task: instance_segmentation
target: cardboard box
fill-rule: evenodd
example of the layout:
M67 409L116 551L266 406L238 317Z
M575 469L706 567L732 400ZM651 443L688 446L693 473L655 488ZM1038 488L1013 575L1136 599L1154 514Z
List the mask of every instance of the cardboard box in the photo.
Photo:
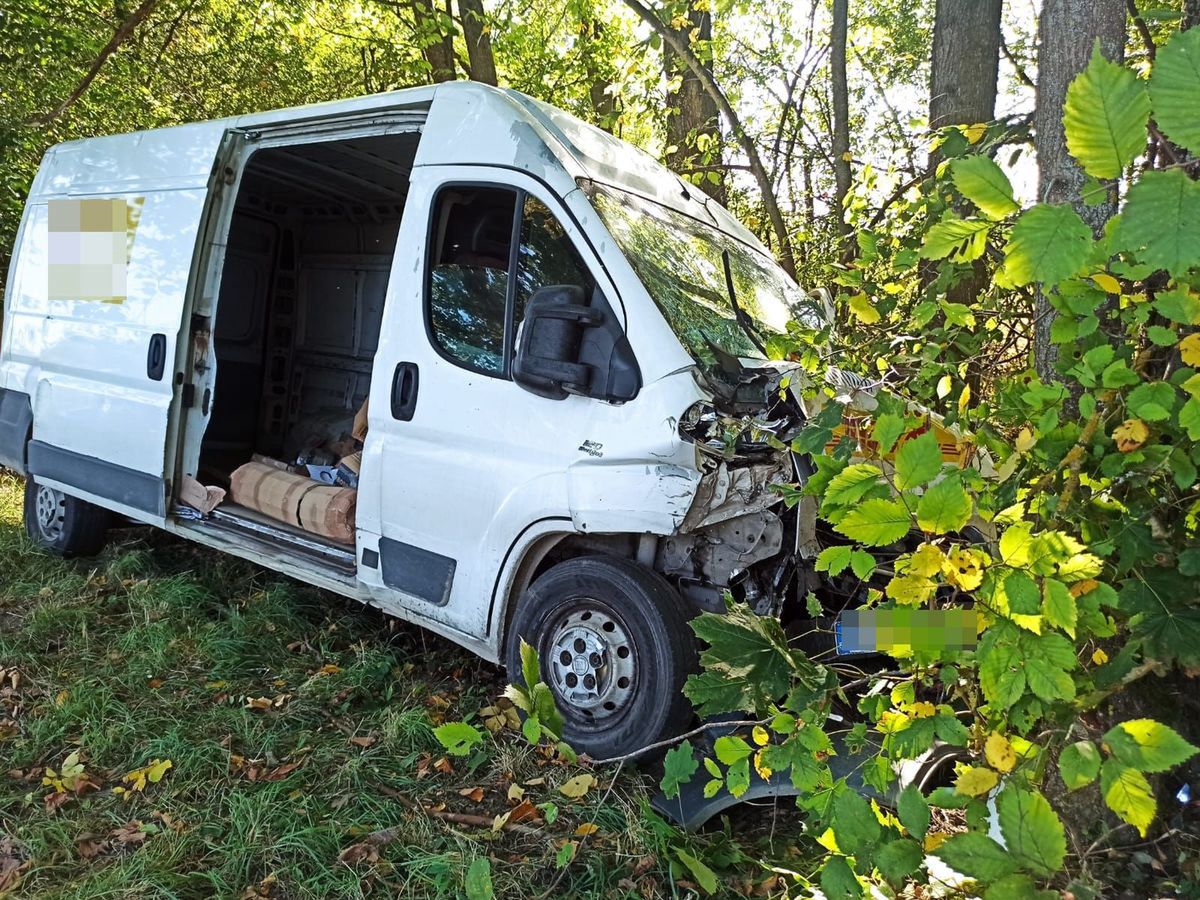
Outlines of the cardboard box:
M361 464L361 451L347 455L341 459L336 470L335 483L342 486L357 489Z
M354 544L357 493L354 489L321 484L308 477L281 470L260 462L249 462L238 468L232 475L230 497L236 503L319 536L347 544Z
M364 441L368 430L368 406L369 398L367 398L356 413L354 419L351 433L353 438L361 443Z

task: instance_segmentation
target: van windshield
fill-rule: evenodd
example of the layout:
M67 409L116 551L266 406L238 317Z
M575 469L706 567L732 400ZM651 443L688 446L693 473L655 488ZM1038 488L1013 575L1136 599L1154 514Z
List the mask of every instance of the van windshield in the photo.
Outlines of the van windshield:
M590 182L584 190L667 322L693 358L707 366L715 361L712 345L736 357L764 357L737 319L726 284L724 256L727 252L738 307L751 318L764 345L772 334L783 333L789 320L796 318L805 329L824 330L826 325L820 306L803 292L772 259L717 229L659 204L609 186Z

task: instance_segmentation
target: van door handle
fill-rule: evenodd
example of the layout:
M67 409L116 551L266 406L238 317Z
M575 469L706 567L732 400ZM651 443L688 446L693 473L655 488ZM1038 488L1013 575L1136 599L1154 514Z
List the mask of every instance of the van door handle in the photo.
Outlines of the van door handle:
M166 358L166 334L157 333L151 336L147 356L147 376L154 381L161 381L164 374Z
M411 421L415 412L418 390L418 369L417 364L410 362L401 362L396 367L393 378L391 392L391 410L394 418L401 421Z

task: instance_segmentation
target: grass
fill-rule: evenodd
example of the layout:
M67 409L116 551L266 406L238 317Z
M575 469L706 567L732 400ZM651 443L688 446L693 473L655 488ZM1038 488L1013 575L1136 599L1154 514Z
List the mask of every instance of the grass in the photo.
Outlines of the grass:
M684 837L648 810L648 781L629 771L576 801L556 789L579 770L553 762L508 730L488 739L473 757L446 762L432 729L441 721L473 717L503 691L503 673L451 644L382 614L150 529L116 530L104 554L93 560L63 561L32 548L21 529L22 481L4 474L0 481L0 767L0 894L45 898L467 896L466 872L475 860L487 859L496 897L684 897L694 891L674 852L682 846L720 870L723 892L781 896L781 881L746 858L768 850L786 865L796 845L759 810L734 815L738 842L719 826L705 837ZM449 821L436 813L454 812L491 818L510 809L509 788L516 783L543 816L521 832ZM75 752L92 787L60 794L42 782L48 767L58 773ZM162 779L121 795L124 775L161 759L172 762ZM563 872L557 861L571 841L580 851ZM575 829L591 821L600 829L581 844Z

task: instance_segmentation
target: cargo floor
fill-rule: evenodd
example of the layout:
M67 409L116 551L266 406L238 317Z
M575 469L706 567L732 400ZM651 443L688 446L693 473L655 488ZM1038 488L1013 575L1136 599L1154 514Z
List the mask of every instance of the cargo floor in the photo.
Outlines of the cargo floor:
M238 504L227 501L214 510L205 524L229 531L239 532L263 543L311 558L350 572L356 571L356 555L353 547L336 543L282 522Z

